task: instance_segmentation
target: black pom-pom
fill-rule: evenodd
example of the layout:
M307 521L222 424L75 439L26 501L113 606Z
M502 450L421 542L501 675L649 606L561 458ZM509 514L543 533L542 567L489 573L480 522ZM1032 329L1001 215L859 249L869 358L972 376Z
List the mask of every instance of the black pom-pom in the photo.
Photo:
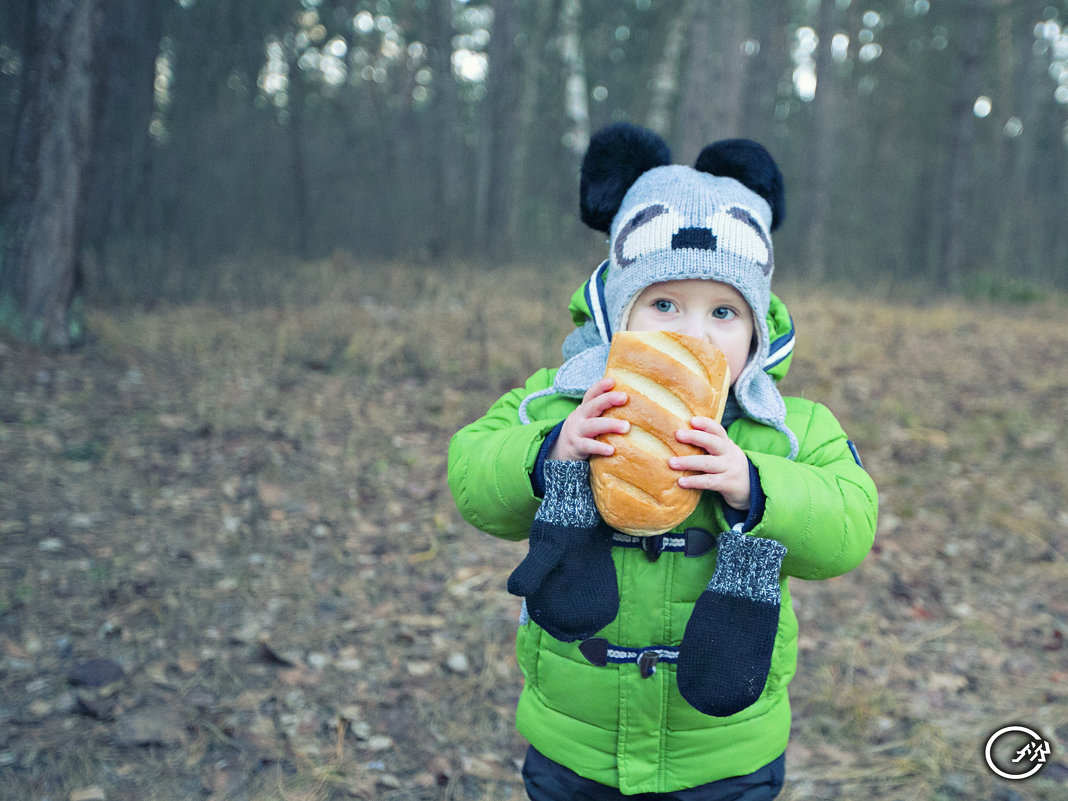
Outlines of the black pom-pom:
M746 139L730 139L716 142L705 147L696 160L695 169L717 176L734 178L768 202L772 212L771 230L778 228L785 218L785 194L782 174L769 152L757 142Z
M592 137L581 166L580 183L580 212L582 221L595 230L608 232L627 191L643 173L655 167L670 164L670 150L661 137L649 130L626 123L619 123L602 128Z

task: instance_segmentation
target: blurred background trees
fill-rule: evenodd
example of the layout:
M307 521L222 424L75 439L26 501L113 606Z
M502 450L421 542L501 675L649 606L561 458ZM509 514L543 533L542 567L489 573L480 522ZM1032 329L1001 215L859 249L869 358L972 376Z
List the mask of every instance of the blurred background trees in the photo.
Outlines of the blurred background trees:
M251 282L257 267L348 252L357 263L397 260L589 261L600 259L604 243L577 220L577 166L591 130L625 119L660 131L671 144L677 161L692 162L702 144L727 136L747 136L766 143L786 173L789 217L777 237L780 275L889 284L908 281L951 290L980 288L996 280L1022 286L1068 286L1068 239L1063 232L1068 190L1068 3L1064 0L538 0L113 0L82 4L52 0L13 0L0 6L0 197L5 277L10 275L29 187L26 144L54 131L54 118L30 117L42 91L33 78L35 21L67 6L93 6L91 133L83 167L62 165L85 204L78 226L81 281L101 295L137 299L190 296L222 262L239 262ZM69 53L79 40L67 35L61 49Z

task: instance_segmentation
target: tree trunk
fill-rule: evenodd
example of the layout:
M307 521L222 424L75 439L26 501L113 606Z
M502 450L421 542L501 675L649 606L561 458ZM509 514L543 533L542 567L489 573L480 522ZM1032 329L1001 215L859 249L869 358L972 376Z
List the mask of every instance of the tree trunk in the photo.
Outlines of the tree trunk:
M521 6L525 18L520 27L523 32L517 43L519 51L518 62L521 66L517 82L518 96L515 100L515 125L520 134L516 138L513 156L513 180L507 202L511 218L508 226L521 237L530 231L533 220L528 213L527 199L533 194L531 190L542 183L542 175L532 175L534 137L530 133L538 128L541 76L543 69L542 55L546 41L552 30L556 17L553 3L535 3Z
M429 60L433 78L431 122L434 131L432 188L434 231L429 246L431 256L436 257L455 251L468 234L467 217L461 210L464 196L464 169L459 138L460 115L456 81L451 66L452 40L455 33L452 17L452 0L434 0L429 12L430 41Z
M299 64L300 53L297 48L287 47L288 75L288 101L286 105L287 117L287 136L290 197L292 216L290 223L293 247L301 260L310 258L310 226L308 161L305 152L307 131L306 118L307 90L304 73Z
M518 36L518 16L514 0L499 0L494 5L494 16L489 49L490 65L487 78L486 119L483 132L484 138L480 156L476 235L481 250L494 258L514 257L516 210L507 207L517 176L513 157L519 136L516 99L519 93L521 65L516 41Z
M681 11L672 17L665 40L660 59L655 68L651 88L651 99L646 121L647 127L666 137L671 135L672 112L679 85L679 77L687 27L694 12L694 7L697 0L687 0Z
M16 337L55 348L70 348L81 336L71 312L77 282L79 251L82 230L84 185L90 161L92 132L93 59L98 18L98 0L41 0L34 7L33 39L27 58L23 108L16 137L13 164L15 190L3 227L3 258L0 264L0 324Z
M812 120L806 193L807 219L803 221L803 261L808 277L817 281L825 278L827 262L827 229L831 206L831 192L835 182L833 174L835 159L838 110L837 83L834 79L831 45L835 30L834 9L836 0L821 0L818 20L816 64L817 84L815 96L812 101Z
M712 82L711 3L698 2L690 20L688 52L677 119L676 131L675 162L688 163L695 159L703 146L709 142L711 137L709 113Z
M565 112L571 127L565 138L568 148L579 161L588 146L590 135L590 117L588 103L588 89L581 43L581 0L564 0L561 10L561 29L560 46L565 76Z
M690 20L689 50L679 113L676 162L692 163L704 146L715 139L739 135L744 111L742 102L745 82L745 61L742 49L748 23L747 3L743 0L724 0L717 4L698 2Z
M961 288L967 257L969 202L974 183L976 123L974 104L981 91L982 47L988 11L986 3L975 3L962 11L963 47L953 109L953 129L948 147L946 214L939 244L941 263L940 283L943 289L956 291Z
M102 251L107 241L129 236L147 189L145 180L150 160L149 128L154 108L154 74L164 27L164 7L162 3L142 0L110 0L101 6L102 18L99 33L99 51L107 53L109 69L101 74L95 102L96 140L88 185L93 203L87 204L85 226L86 245Z
M720 90L714 94L712 102L713 126L709 131L716 139L742 135L742 121L744 117L744 98L747 74L747 59L743 52L743 45L748 35L748 0L723 0L720 5L720 17L713 20L714 35L716 42L716 72L714 83L719 85Z

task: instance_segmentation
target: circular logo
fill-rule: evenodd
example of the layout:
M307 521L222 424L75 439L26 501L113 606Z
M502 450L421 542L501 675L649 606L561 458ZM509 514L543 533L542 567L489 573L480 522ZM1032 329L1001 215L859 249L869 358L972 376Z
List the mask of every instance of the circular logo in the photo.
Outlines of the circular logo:
M1044 767L1051 752L1050 745L1042 736L1032 729L1018 725L1008 725L994 732L987 740L984 753L987 766L997 775L1008 780L1022 780L1034 775Z

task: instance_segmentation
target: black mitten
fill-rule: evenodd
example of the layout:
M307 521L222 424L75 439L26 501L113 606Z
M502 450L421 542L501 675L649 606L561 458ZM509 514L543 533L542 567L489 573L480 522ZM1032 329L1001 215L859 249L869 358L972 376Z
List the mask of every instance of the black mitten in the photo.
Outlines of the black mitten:
M705 714L722 717L732 715L753 704L763 691L768 677L780 610L780 569L787 548L776 541L729 531L720 536L715 571L707 589L701 594L688 621L680 648L676 675L680 693L694 707Z
M614 564L611 557L611 530L599 516L590 490L588 461L545 461L545 495L531 528L528 554L510 576L507 584L509 593L525 597L528 615L552 636L565 642L588 638L612 621L618 613L619 599Z

